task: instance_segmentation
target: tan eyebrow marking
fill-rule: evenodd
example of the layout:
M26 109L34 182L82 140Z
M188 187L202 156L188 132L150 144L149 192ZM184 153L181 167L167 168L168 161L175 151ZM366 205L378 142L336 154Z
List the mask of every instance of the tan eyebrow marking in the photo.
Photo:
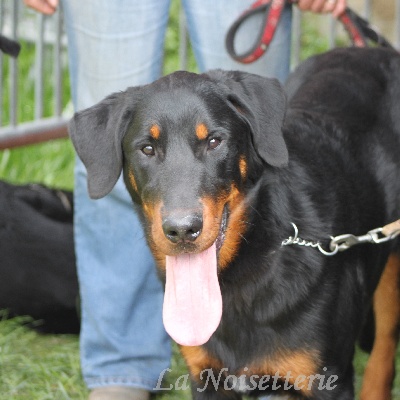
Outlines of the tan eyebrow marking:
M196 126L196 135L199 140L204 140L208 135L208 130L205 124L203 123L201 123Z
M247 163L246 159L244 155L243 154L240 158L239 163L239 167L242 178L243 179L245 179L247 175Z
M150 134L153 138L157 140L159 138L160 134L160 128L157 124L153 124L150 129Z

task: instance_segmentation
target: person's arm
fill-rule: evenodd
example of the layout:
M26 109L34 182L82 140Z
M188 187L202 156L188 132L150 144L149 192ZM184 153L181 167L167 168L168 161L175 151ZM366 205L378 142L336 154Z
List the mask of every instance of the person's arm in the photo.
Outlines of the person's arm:
M332 13L336 17L340 16L344 12L347 5L347 0L298 0L296 3L300 10L305 11L310 11L318 13Z
M44 14L50 15L53 14L56 10L58 6L59 2L59 0L24 0L25 5L31 8Z

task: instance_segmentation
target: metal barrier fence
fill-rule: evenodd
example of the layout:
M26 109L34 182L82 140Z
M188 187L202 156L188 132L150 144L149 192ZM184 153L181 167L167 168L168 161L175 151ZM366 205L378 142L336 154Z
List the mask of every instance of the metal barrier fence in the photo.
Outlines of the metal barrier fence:
M66 45L62 30L62 13L58 11L53 17L47 17L30 11L24 7L21 0L0 0L0 32L9 37L18 40L22 39L32 44L36 50L30 78L34 87L34 112L30 121L21 122L17 112L19 100L21 96L18 72L18 61L0 53L0 149L15 147L67 136L66 126L69 115L63 111L63 100L65 104L65 95L62 90L63 72L66 68ZM393 11L389 11L391 15L392 30L389 37L397 48L400 48L400 0L365 0L349 0L349 5L353 7L365 17L370 20L380 29L387 23L375 19L374 8L378 4L381 10L390 6ZM297 64L300 59L302 24L303 15L295 8L293 26L293 63ZM187 51L187 43L184 19L180 18L180 44L179 55L181 68L186 69ZM326 18L325 29L330 47L334 47L338 32L337 25L331 17L320 17ZM46 49L51 51L52 74L49 78L46 73L44 57ZM52 104L51 115L45 117L44 104ZM49 80L51 88L50 95L44 86L49 86ZM4 73L8 62L8 74Z
M11 39L22 40L30 45L32 54L34 54L28 75L29 82L24 82L25 85L33 85L34 99L34 108L30 120L21 122L21 119L17 112L23 100L18 66L19 60L0 53L0 149L15 147L67 136L67 124L68 118L63 112L62 70L67 68L65 54L66 50L65 39L62 34L62 13L58 12L50 18L34 12L27 9L20 0L0 0L0 32ZM50 62L52 67L51 76L47 76L44 58L51 51ZM51 116L45 116L45 103L51 106ZM20 57L24 57L23 48Z

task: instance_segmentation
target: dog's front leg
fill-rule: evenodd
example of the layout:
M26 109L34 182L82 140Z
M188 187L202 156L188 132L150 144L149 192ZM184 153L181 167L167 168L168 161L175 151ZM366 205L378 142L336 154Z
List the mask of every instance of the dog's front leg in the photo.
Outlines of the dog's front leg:
M188 366L190 372L191 380L192 396L194 400L239 400L243 397L235 391L229 376L230 372L229 369L224 367L221 361L209 354L207 350L201 346L181 346L180 350Z
M395 375L395 361L397 345L399 338L400 306L400 291L399 287L400 275L400 254L394 252L389 258L374 295L373 303L375 318L375 338L373 348L365 370L360 398L363 400L372 400L376 399L385 400L390 400L393 382Z

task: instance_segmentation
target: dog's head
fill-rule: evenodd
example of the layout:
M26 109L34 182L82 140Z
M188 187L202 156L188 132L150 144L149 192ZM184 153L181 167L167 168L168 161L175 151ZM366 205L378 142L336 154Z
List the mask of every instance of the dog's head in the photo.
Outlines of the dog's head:
M112 190L122 170L126 185L141 214L148 242L161 269L167 264L167 288L168 286L168 265L174 265L174 275L180 275L201 286L202 280L210 282L210 275L199 276L208 268L216 277L217 261L220 269L224 269L235 256L246 227L246 191L257 179L257 175L264 166L280 167L287 163L288 156L281 130L285 108L285 98L278 82L250 74L217 70L201 75L178 71L147 86L130 88L123 92L111 95L97 105L76 114L70 124L70 134L78 154L87 168L89 191L91 198L103 197ZM187 275L188 271L197 269L200 275Z

